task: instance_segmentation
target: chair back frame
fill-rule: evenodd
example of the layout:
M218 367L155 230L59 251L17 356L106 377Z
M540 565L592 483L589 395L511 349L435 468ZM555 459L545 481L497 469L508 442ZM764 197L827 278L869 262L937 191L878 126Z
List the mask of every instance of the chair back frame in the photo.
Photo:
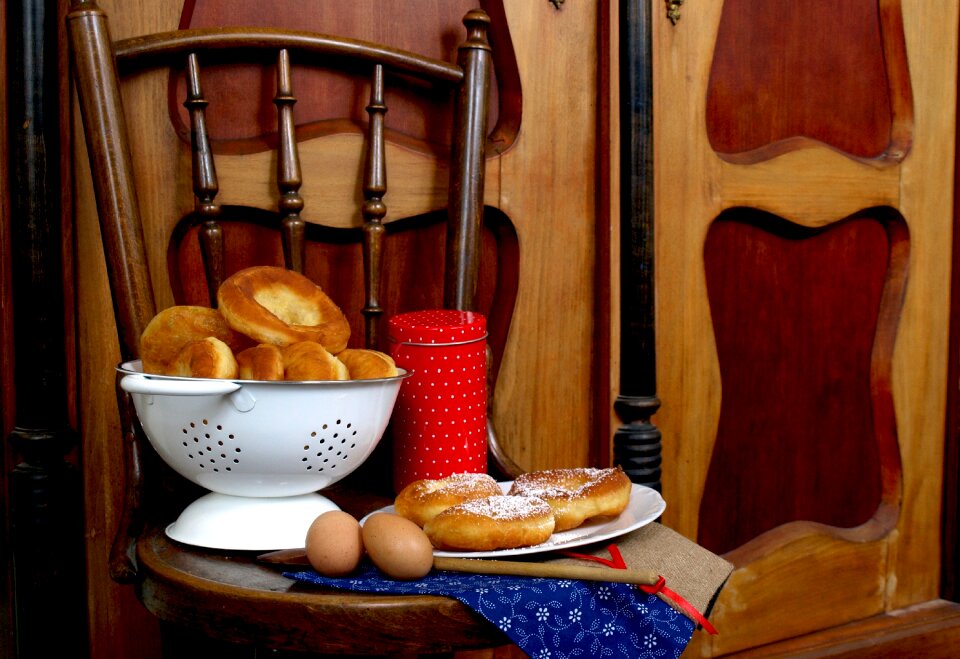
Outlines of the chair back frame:
M119 68L169 66L169 57L179 58L187 71L187 108L191 125L195 211L202 224L199 235L212 306L224 275L223 243L216 200L218 185L206 127L197 53L235 48L277 51L277 105L279 141L277 181L285 266L302 272L305 252L303 202L299 194L301 176L293 128L293 96L290 84L290 53L313 58L336 58L364 62L372 67L362 211L363 215L366 345L377 346L376 320L383 311L379 301L386 190L383 119L386 109L383 99L384 71L392 71L454 86L454 121L450 157L444 307L472 310L478 285L480 231L483 219L484 161L491 58L487 34L489 19L482 10L471 10L464 18L467 33L454 64L362 40L312 33L269 29L221 28L181 30L111 41L106 13L92 0L73 0L66 20L74 74L116 318L121 360L136 359L140 335L157 311L149 270L127 127L122 108ZM127 467L127 498L111 557L111 576L123 583L136 578L135 547L137 533L143 523L140 502L142 495L142 440L130 396L117 388Z

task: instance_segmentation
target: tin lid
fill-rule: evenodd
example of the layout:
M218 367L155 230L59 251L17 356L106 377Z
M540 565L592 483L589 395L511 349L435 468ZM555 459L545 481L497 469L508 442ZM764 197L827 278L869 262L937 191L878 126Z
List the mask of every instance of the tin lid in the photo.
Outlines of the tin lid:
M424 344L449 344L462 343L481 339L486 336L486 319L484 315L471 311L449 310L425 310L400 314L391 318L388 323L390 340L401 343Z

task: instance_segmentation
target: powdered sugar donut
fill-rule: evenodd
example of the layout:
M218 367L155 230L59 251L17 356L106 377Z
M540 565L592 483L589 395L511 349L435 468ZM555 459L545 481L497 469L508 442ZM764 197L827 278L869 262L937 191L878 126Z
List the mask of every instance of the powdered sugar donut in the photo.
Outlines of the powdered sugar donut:
M463 503L444 510L426 524L424 530L435 548L446 550L487 551L518 548L540 544L549 539L555 528L554 516L549 505L540 499L523 496L496 495Z
M412 482L402 489L395 499L395 509L397 514L410 520L422 527L429 521L448 508L469 501L503 494L502 490L492 477L484 473L458 473L442 479L425 479Z
M509 490L510 495L536 497L548 503L553 510L556 520L555 532L563 531L578 527L588 519L595 517L619 515L627 506L632 488L631 482L619 466L612 468L565 468L528 472L517 477Z

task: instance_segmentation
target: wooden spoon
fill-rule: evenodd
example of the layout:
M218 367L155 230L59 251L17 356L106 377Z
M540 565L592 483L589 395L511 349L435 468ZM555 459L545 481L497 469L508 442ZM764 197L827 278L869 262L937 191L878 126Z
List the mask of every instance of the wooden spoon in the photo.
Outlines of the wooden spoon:
M651 585L658 581L659 575L651 570L618 569L614 568L552 563L447 557L435 556L433 563L434 569L469 573L584 580ZM256 560L267 564L299 568L310 567L304 549L286 549L258 555Z

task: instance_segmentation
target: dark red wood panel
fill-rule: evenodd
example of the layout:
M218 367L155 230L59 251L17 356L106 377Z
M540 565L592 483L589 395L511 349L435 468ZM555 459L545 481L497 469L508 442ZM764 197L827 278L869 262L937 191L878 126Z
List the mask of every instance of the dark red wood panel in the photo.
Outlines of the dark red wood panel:
M888 281L898 291L905 275L905 259L892 258L894 243L906 232L898 215L880 208L814 231L756 210L732 209L719 218L709 229L704 254L707 283L722 384L722 399L717 435L701 504L699 542L717 552L728 551L790 520L809 520L849 529L873 517L890 486L883 472L899 472L888 379L892 344L886 338L894 332L900 299L884 292Z
M290 0L270 4L253 0L186 0L180 28L250 25L316 31L383 43L447 61L456 61L457 47L465 37L462 19L467 11L479 5L477 0L408 0L404 2L383 2L379 0ZM248 152L268 148L276 131L276 119L271 107L276 85L270 63L245 67L220 65L213 55L201 62L204 93L210 102L208 121L212 144L217 151ZM292 75L297 127L301 138L360 129L366 123L367 83L348 72L300 68L294 58ZM389 108L386 123L390 138L421 149L450 144L449 92L441 87L425 94L423 85L402 79L387 79L386 102ZM479 2L491 15L490 39L494 49L494 69L488 125L503 149L511 142L519 125L520 103L519 77L501 0ZM181 105L186 93L182 74L171 81L171 115L179 133L189 141L189 120Z
M901 157L908 147L912 106L909 76L906 66L899 0L845 0L837 3L818 0L725 0L716 43L707 97L707 128L712 148L732 160L756 160L774 155L790 146L776 143L803 137L822 142L858 158Z

